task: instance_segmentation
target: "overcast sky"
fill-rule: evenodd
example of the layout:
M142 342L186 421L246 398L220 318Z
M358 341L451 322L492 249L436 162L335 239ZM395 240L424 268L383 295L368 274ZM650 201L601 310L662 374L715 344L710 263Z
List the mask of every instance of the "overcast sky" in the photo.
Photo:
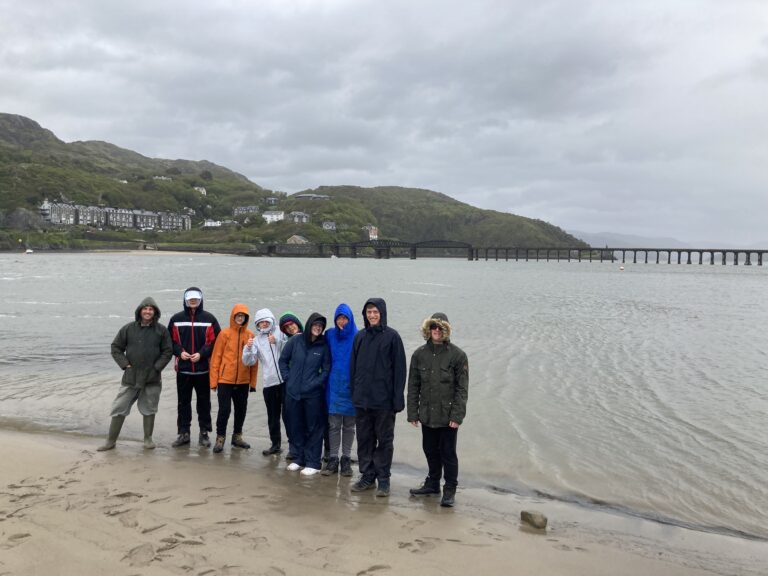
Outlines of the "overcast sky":
M66 141L102 139L151 157L205 159L238 171L264 187L288 192L334 184L410 186L436 190L471 204L549 221L567 230L673 237L698 244L768 244L768 3L764 0L447 1L443 0L225 1L159 0L106 1L0 0L0 111L28 116Z

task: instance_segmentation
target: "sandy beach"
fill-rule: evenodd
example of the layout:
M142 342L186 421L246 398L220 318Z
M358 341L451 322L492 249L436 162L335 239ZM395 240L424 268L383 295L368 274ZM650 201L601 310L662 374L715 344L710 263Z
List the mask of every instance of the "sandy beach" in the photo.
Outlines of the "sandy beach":
M73 574L186 574L203 575L398 574L442 575L460 574L637 575L665 574L686 576L720 574L759 574L766 558L766 544L684 530L554 502L538 501L475 489L460 489L455 509L441 509L436 498L410 499L406 477L393 476L393 495L388 499L375 498L372 492L349 494L350 478L304 477L285 471L282 458L264 458L256 451L227 450L220 456L195 447L176 452L160 439L158 449L146 452L136 440L121 439L115 451L95 452L99 439L73 435L0 430L4 453L0 475L0 574L28 575ZM518 521L521 509L538 509L550 517L546 533L527 528Z

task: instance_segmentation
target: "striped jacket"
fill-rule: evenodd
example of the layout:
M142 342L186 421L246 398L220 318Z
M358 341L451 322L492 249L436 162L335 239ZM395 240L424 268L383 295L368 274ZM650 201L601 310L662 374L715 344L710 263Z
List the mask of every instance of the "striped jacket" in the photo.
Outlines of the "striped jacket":
M210 313L204 310L202 298L199 306L194 310L187 307L184 301L184 310L173 315L168 326L173 345L173 351L175 358L175 368L177 372L188 374L203 374L209 372L209 359L212 353L215 340L221 330L216 318ZM181 360L180 356L184 350L191 355L199 352L201 357L197 363L193 363L188 360Z

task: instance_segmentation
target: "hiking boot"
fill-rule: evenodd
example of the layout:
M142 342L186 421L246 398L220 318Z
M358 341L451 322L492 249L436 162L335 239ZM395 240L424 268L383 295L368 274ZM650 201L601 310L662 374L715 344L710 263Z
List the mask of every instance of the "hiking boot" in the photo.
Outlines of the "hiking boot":
M232 446L238 447L244 449L250 449L251 445L244 441L241 434L233 434L231 442Z
M363 476L361 476L356 483L352 485L351 490L353 492L362 492L371 489L375 488L375 483L373 479L369 479Z
M455 502L456 487L452 486L444 486L443 491L443 495L440 504L443 507L453 507Z
M390 483L389 479L385 480L379 480L377 490L375 494L376 497L388 497L390 494Z
M331 457L323 469L322 474L326 476L333 475L337 474L339 469L339 459L336 457Z
M211 445L211 443L208 432L200 432L198 442L200 447L209 448Z
M172 447L176 447L175 448L190 444L190 435L187 431L186 433L180 433L177 438L172 444Z
M276 455L274 454L280 454L282 451L280 445L280 444L273 443L270 448L261 451L264 456Z
M409 491L411 495L416 496L440 494L440 489L439 484L432 483L428 477L419 488L414 488Z
M225 436L219 436L217 435L215 444L213 448L213 452L216 453L220 453L223 451L225 442Z
M340 472L341 476L348 477L353 476L353 471L351 465L351 461L350 457L346 456L342 456L340 462Z

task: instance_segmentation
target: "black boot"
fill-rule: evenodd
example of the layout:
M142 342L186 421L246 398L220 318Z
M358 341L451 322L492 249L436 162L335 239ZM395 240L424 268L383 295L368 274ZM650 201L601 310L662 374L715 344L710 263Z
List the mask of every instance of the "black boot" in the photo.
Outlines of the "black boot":
M339 469L339 461L338 457L330 457L325 467L322 471L322 475L328 476L337 474Z
M155 415L143 416L144 444L144 449L153 449L156 447L154 443L152 438L154 426L155 419Z
M340 461L340 465L341 469L340 472L341 476L348 477L353 476L353 471L351 465L351 461L350 457L346 456L342 456Z
M126 416L114 416L111 420L106 443L96 449L98 451L106 451L114 448Z
M443 507L453 507L455 502L456 487L452 486L443 486L443 494L440 505Z
M190 444L190 436L189 431L185 433L179 433L177 439L172 443L172 447L179 447Z
M439 479L437 483L427 477L422 485L418 488L410 489L410 494L416 496L438 494L440 494Z
M261 451L264 456L269 456L277 454L279 454L282 452L280 444L280 442L273 442L270 448Z

